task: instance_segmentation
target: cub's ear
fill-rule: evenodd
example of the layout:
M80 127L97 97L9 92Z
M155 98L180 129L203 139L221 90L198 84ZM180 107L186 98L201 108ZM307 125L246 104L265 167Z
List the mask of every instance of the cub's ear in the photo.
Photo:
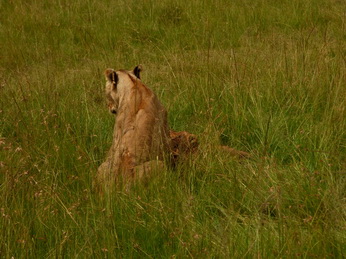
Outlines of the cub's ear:
M143 66L139 65L135 67L133 71L134 75L139 79L140 79L140 72L142 71L142 67Z
M106 80L112 82L113 84L117 84L118 80L118 77L116 73L113 69L106 69L105 74Z

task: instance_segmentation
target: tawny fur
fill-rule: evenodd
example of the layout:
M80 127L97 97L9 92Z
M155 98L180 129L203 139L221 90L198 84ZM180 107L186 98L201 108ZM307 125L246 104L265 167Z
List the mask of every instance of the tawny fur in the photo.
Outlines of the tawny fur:
M109 103L109 107L112 112L117 114L113 137L113 141L105 162L98 168L97 182L114 181L119 174L125 178L130 178L141 177L150 172L149 165L154 164L161 166L166 159L169 159L170 149L170 142L168 125L167 120L167 112L154 93L146 86L141 81L132 71L120 70L116 71L107 68L106 73L106 93ZM115 72L118 81L115 86L111 76Z

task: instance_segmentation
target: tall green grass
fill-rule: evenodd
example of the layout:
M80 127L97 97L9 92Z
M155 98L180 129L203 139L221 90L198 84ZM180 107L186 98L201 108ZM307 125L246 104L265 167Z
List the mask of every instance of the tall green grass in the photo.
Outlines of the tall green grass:
M203 258L346 257L346 125L345 2L332 0L236 1L215 0L193 1L125 1L119 0L97 1L15 1L5 0L0 3L0 256L4 258L57 258L84 257L155 258L184 257ZM104 85L103 70L108 67L129 69L140 63L144 66L143 81L155 91L169 111L169 123L172 128L197 134L200 141L200 151L175 171L162 172L148 183L138 183L128 192L116 188L111 195L101 198L92 190L92 180L111 143L114 118L107 112L103 91ZM252 159L240 162L218 149L218 145L228 145L251 153Z

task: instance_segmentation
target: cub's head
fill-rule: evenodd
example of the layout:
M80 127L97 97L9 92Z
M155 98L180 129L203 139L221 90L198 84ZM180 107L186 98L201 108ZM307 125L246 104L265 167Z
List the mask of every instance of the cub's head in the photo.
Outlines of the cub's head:
M120 70L116 71L112 69L108 69L105 71L106 83L106 97L109 109L112 114L117 114L120 102L120 100L124 97L126 93L133 85L136 80L140 78L140 73L142 68L139 64L131 71L124 70Z

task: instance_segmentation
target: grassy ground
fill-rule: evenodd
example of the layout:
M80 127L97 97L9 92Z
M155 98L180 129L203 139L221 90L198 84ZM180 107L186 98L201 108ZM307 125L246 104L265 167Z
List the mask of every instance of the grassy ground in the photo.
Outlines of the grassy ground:
M346 257L346 21L344 0L273 0L133 1L114 0L102 1L2 0L0 6L0 258L67 258L78 257L161 258L178 257L209 258ZM108 67L129 69L140 63L144 66L143 81L155 91L169 111L169 121L172 128L196 133L200 140L200 152L175 172L163 172L146 185L138 183L129 193L116 189L112 195L101 200L92 190L92 180L110 145L114 118L108 113L105 103L103 70ZM252 160L238 162L215 148L222 143L252 153Z

